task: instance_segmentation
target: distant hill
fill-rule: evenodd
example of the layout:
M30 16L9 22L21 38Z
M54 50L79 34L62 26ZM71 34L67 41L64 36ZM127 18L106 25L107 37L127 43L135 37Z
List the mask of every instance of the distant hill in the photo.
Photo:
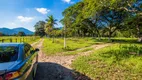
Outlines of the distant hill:
M19 28L10 29L8 28L0 28L0 32L1 32L6 35L10 35L17 34L19 32L23 32L27 35L31 35L35 32L33 32L27 29L21 27Z
M27 29L23 28L13 28L15 29L11 29L18 32L23 32L27 35L31 35L35 32L33 32Z

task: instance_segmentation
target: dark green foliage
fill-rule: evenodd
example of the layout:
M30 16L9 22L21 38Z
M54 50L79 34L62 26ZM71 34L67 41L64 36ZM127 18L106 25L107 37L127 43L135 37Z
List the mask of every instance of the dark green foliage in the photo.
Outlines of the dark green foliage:
M55 34L54 30L56 23L57 25L56 21L58 20L54 19L53 15L52 15L48 16L48 18L46 19L45 30L47 35L50 36L54 36L54 32Z
M67 29L67 35L70 36L80 36L85 37L83 36L101 37L116 37L114 36L121 37L139 37L135 35L137 35L136 29L142 25L140 19L141 21L141 19L139 15L139 19L137 15L141 14L141 3L138 3L141 1L131 0L93 0L83 0L71 6L64 10L63 14L64 18L61 21ZM131 23L135 25L129 25L133 28L128 28L126 22ZM118 32L122 33L120 34L122 35L118 35ZM138 27L134 29L135 26L139 26ZM139 32L141 32L141 30L137 30ZM132 20L130 19L131 17L132 19ZM135 23L136 21L138 23ZM134 20L135 22L133 22ZM136 6L137 5L139 6ZM136 18L133 18L134 17Z
M0 34L0 36L3 36L4 35L1 31Z
M56 31L55 29L55 25L57 25L57 22L56 24L57 20L52 16L54 15L49 15L51 16L47 16L49 17L45 20L47 21L45 25L45 29L46 33L48 36L53 38L53 41L52 41L54 44L54 39Z
M21 36L25 36L27 35L23 32L20 32L16 35Z
M18 47L10 46L8 47L4 46L0 46L0 63L13 61L17 60L18 56Z
M34 27L35 27L35 35L38 36L42 37L45 36L45 28L44 30L45 22L43 21L39 21L39 23L38 21Z

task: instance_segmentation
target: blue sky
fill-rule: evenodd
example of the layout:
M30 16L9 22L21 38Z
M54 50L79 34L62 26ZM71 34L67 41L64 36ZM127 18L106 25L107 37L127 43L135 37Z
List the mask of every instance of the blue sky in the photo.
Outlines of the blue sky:
M77 2L81 0L0 0L0 28L4 28L2 27L13 29L11 28L23 27L32 31L34 31L34 27L32 26L36 25L34 24L40 20L45 20L47 17L48 16L52 14L58 21L58 25L55 26L58 27L62 27L61 23L59 23L60 19L62 19L63 18L62 13L64 10L65 9L71 5L72 5Z

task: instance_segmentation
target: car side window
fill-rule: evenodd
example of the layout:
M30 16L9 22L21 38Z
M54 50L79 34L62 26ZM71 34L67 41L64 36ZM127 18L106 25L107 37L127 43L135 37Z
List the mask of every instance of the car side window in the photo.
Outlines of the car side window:
M25 59L29 57L31 54L31 49L32 49L31 45L27 44L25 44L24 47L24 51Z
M33 47L31 47L30 50L30 54L36 53L35 52L35 51Z

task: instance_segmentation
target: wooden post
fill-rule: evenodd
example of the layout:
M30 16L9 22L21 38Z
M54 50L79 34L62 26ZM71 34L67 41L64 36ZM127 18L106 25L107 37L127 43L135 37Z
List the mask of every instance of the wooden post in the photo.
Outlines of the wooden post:
M64 48L66 48L66 26L64 26Z
M10 37L10 43L12 43L12 39Z
M2 39L2 43L4 43L4 39Z
M21 37L20 39L20 44L21 42Z
M23 41L24 43L24 39L23 37Z
M16 41L17 43L17 38L15 39Z

